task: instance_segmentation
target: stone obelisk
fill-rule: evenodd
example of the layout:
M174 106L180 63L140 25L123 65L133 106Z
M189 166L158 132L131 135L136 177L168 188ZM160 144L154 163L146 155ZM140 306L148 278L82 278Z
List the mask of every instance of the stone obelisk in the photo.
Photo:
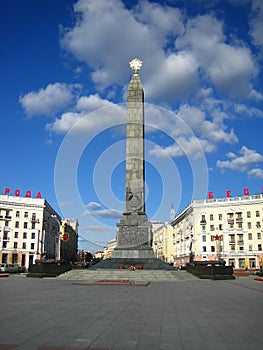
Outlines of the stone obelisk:
M130 61L130 66L134 73L128 87L128 102L127 113L126 136L126 169L125 210L119 224L117 224L117 245L112 255L112 258L123 259L127 259L131 262L145 262L145 259L154 259L154 254L151 247L152 239L151 225L145 212L145 171L144 148L144 93L141 81L138 72L142 66L142 61L136 58Z

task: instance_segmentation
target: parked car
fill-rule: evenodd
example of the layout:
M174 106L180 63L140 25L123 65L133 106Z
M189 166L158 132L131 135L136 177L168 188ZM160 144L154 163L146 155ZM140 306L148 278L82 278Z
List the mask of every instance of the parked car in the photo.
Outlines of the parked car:
M3 272L16 273L20 272L20 268L18 264L17 263L9 264L4 263L0 265L0 271Z

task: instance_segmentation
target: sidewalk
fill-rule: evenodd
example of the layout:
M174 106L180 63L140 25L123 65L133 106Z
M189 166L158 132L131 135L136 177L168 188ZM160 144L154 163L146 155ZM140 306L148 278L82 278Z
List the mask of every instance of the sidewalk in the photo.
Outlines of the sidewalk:
M79 350L89 349L103 350L107 349L118 350L134 349L141 350L220 350L254 350L262 347L262 327L263 283L249 278L240 278L229 281L196 280L163 282L165 281L152 282L147 286L123 285L95 285L84 280L75 281L60 279L35 279L22 276L11 276L0 280L0 299L1 305L0 322L1 326L0 337L0 349L33 350L57 350L64 349Z

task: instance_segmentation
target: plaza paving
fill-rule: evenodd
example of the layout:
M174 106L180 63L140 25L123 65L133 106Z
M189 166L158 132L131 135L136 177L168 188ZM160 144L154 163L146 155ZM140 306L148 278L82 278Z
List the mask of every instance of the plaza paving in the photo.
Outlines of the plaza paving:
M217 281L196 279L182 271L178 271L171 278L154 277L148 286L124 285L97 285L92 283L96 278L94 273L93 278L83 270L68 273L58 278L28 278L24 276L12 276L0 279L0 300L1 304L0 323L0 349L33 350L86 349L101 350L106 349L119 350L134 349L143 350L147 349L178 350L208 349L221 350L252 350L262 348L262 328L263 282L256 281L251 277L239 278L235 280ZM116 276L113 272L112 277L119 278L119 271Z

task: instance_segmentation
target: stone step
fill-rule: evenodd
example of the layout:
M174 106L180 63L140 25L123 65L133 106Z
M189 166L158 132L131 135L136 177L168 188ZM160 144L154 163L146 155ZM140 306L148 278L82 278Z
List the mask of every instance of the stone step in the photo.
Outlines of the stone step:
M72 280L77 280L96 281L106 279L126 280L139 281L179 281L196 280L200 280L191 274L190 274L185 271L177 270L168 270L170 271L162 270L134 270L136 271L122 270L105 269L91 270L87 269L79 270L74 270L74 269L57 277L57 279Z

